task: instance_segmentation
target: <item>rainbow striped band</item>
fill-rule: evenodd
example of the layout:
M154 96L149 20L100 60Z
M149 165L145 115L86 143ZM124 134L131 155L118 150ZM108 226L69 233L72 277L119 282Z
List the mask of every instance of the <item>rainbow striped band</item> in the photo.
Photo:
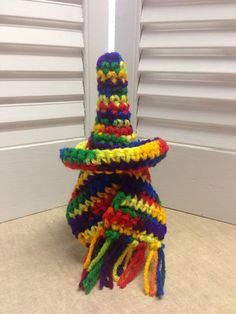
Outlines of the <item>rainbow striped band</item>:
M61 150L61 154L60 156L64 164L68 167L73 169L77 169L95 171L112 171L132 169L137 169L141 167L153 167L165 157L168 150L168 146L164 140L160 139L155 139L153 140L141 141L133 143L133 144L138 146L130 147L120 148L109 150L108 149L102 150L97 149L89 150L91 149L86 149L87 145L87 141L82 142L77 145L76 148L66 148Z

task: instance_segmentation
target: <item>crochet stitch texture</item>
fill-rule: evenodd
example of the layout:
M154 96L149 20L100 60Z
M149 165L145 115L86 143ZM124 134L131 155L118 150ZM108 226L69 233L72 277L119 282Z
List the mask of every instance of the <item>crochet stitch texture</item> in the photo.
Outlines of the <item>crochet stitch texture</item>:
M112 288L114 280L120 288L124 288L137 274L144 262L144 290L146 295L161 297L164 293L165 270L164 247L163 240L166 233L166 216L157 193L153 189L148 168L154 166L164 158L168 150L166 142L159 138L141 141L133 131L130 119L130 115L127 93L127 72L125 63L117 52L103 54L97 61L97 76L98 88L97 115L93 129L88 140L80 143L74 148L65 148L60 150L60 158L66 167L80 170L79 176L67 208L66 217L74 235L80 242L88 247L87 255L84 260L83 270L79 286L87 295L99 279L100 288L107 287Z

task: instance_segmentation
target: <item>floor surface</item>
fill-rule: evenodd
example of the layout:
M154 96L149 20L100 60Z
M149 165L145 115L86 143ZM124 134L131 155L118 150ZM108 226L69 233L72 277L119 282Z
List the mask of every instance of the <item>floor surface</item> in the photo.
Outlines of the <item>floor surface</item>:
M123 290L116 287L112 290L107 289L99 290L97 285L88 296L77 290L77 286L82 268L82 261L85 250L72 236L65 220L65 208L58 208L49 211L1 224L0 233L0 314L16 314L55 314L65 313L72 314L85 314L96 313L111 314L116 313L123 314L159 314L215 313L226 314L236 313L236 230L235 226L175 211L167 210L168 222L168 232L165 249L167 266L166 295L162 300L144 295L142 273Z

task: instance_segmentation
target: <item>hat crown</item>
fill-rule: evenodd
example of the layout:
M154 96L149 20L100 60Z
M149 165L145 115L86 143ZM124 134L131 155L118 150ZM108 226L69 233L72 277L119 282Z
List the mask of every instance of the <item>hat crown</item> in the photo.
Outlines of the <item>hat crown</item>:
M131 142L136 140L136 134L134 134L130 121L131 114L129 110L128 97L128 89L127 70L126 65L119 53L115 52L110 53L106 53L98 58L96 70L97 70L97 83L98 97L95 123L89 139L88 145L90 149L109 149L129 146Z

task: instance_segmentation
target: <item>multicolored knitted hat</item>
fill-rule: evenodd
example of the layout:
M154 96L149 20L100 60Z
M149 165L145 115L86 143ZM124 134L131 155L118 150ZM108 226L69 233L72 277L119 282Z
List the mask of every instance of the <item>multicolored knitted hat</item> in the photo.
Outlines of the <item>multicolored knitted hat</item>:
M148 295L161 297L164 293L165 269L163 240L166 233L166 217L158 196L151 184L150 174L148 168L154 166L164 158L168 150L166 142L159 138L141 141L133 131L130 121L130 114L127 96L127 74L126 65L117 52L103 54L97 61L97 77L99 98L97 104L97 114L94 126L88 141L81 142L74 148L65 148L60 150L60 156L65 166L74 169L80 170L80 174L67 208L67 219L74 235L80 242L88 247L87 255L84 260L83 270L79 286L87 295L99 279L100 288L107 287L112 288L114 280L120 288L124 288L136 275L144 262L147 253L144 269L144 291Z

